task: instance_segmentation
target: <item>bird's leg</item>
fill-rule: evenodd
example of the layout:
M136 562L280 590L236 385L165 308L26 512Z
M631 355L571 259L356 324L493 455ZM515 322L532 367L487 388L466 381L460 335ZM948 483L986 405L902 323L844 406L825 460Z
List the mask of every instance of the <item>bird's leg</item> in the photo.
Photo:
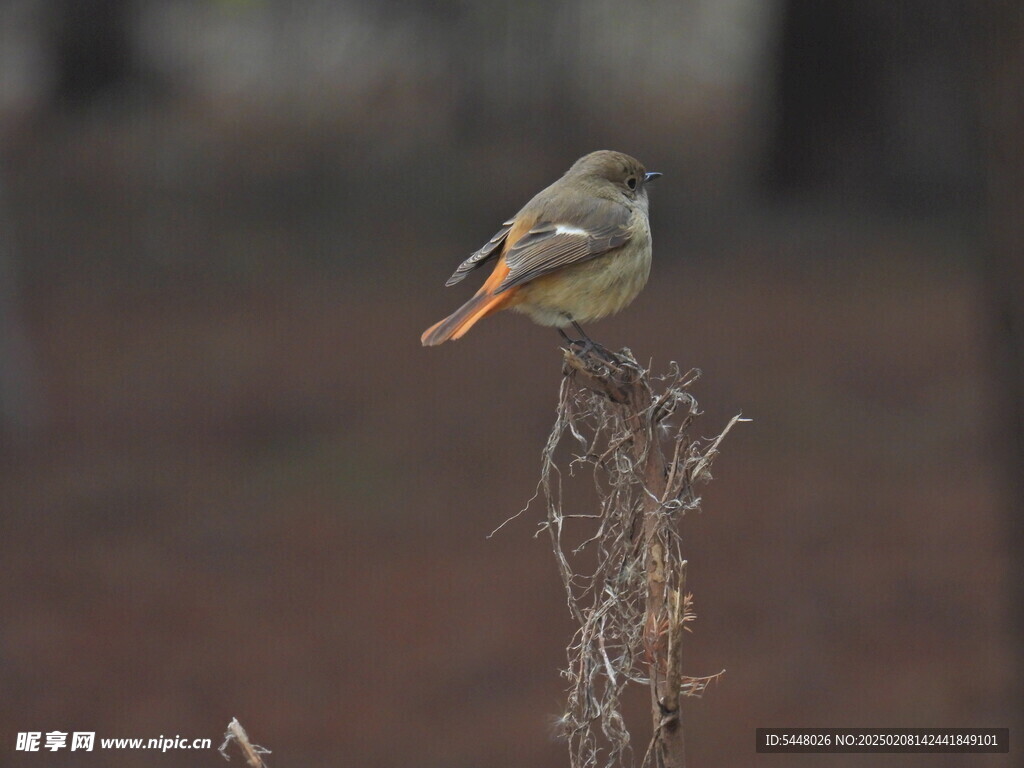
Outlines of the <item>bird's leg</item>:
M586 356L597 348L594 342L584 335L584 338L578 339L571 338L562 328L558 328L559 333L573 351L579 356Z
M571 324L574 328L580 335L581 339L591 342L592 346L594 344L593 340L587 335L579 323L575 320L570 318Z
M582 358L592 356L614 367L622 367L625 363L619 356L588 336L579 323L567 315L566 318L580 335L580 339L571 339L563 328L558 328L559 333L577 356Z
M562 315L575 329L580 335L580 339L573 339L568 336L563 327L557 328L560 334L571 346L575 346L580 348L579 354L584 355L595 349L598 345L584 332L582 328L567 312Z
M563 339L570 345L581 343L580 340L575 340L569 337L563 328L560 327L556 329Z
M584 352L593 351L609 362L620 363L618 356L599 343L590 338L576 320L570 318L571 324L580 335L584 343Z

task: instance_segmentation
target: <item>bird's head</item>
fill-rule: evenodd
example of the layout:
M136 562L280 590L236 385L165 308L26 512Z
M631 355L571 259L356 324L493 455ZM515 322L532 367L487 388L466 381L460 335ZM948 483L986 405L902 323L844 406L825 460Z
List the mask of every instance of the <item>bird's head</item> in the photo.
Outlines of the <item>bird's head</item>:
M606 189L610 186L616 193L621 194L630 199L646 198L646 186L663 174L656 172L647 172L642 163L633 157L620 152L608 150L599 150L586 155L577 160L566 174Z

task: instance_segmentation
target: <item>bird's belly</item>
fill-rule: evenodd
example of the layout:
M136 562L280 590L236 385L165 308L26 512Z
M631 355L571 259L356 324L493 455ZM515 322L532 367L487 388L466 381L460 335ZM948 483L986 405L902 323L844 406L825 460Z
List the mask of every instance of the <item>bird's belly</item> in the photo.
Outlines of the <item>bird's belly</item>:
M581 263L572 265L536 279L522 286L517 294L515 310L526 314L537 323L546 326L567 326L571 321L588 322L602 318L622 310L634 300L648 280L651 264L651 250L649 240L645 242L631 242L618 251Z

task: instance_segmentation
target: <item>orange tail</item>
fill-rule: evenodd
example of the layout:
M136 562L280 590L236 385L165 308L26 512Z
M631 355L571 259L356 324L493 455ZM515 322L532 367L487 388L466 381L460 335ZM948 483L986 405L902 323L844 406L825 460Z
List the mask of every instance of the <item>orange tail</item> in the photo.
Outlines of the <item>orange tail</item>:
M509 270L502 259L497 264L492 274L471 299L449 316L427 329L421 336L421 343L425 346L436 346L448 340L461 338L477 322L484 317L503 308L512 302L517 289L513 288L496 296L492 293L508 274Z

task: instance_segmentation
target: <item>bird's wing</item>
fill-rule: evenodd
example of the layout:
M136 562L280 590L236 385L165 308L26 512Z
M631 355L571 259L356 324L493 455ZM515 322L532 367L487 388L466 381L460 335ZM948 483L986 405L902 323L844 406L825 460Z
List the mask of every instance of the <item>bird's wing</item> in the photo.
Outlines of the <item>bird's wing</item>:
M502 228L482 247L471 255L463 262L459 266L448 280L445 285L449 287L456 284L465 278L468 273L499 253L501 247L515 222L514 218L503 223Z
M577 224L543 220L506 248L504 258L510 272L495 290L497 294L566 266L592 259L626 243L632 235L629 228L630 210L624 206L610 201L601 200Z

